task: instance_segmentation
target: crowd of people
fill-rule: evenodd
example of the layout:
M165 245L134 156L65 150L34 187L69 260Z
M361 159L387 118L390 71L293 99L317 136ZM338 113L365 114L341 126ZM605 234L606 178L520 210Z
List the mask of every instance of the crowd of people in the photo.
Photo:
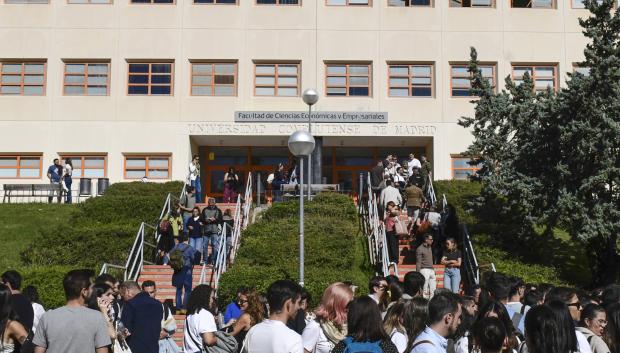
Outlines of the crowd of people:
M213 288L204 284L194 287L189 295L183 329L183 352L256 353L490 353L620 353L620 284L590 292L545 284L525 284L521 279L494 272L487 274L483 285L470 288L467 293L458 294L446 289L437 289L429 299L423 297L425 278L421 273L413 271L406 274L402 282L395 276L370 278L367 295L359 293L359 288L351 283L334 282L326 288L317 306L312 309L309 294L301 286L289 280L276 280L263 294L249 288L240 288L235 299L220 313ZM31 287L20 292L22 278L16 270L3 273L0 288L0 352L47 352L78 353L91 352L176 353L181 351L172 338L177 328L171 301L158 302L156 283L147 280L140 285L133 281L119 282L108 273L97 277L90 270L72 270L62 279L67 304L44 313L38 300L36 288Z

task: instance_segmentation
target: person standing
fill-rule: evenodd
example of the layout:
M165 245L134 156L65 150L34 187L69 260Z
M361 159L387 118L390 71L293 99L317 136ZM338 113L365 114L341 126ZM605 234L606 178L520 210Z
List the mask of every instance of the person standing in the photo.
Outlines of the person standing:
M423 192L427 193L431 183L432 183L432 167L431 162L427 160L426 156L422 155L421 158L421 164L422 164L421 168L420 173L424 181Z
M2 333L0 336L0 353L12 353L19 350L15 349L26 340L28 333L21 323L16 320L16 314L12 306L12 296L10 288L4 284L0 284L0 332Z
M54 193L57 193L57 202L61 204L61 192L60 185L62 173L63 169L58 158L53 160L53 165L49 166L47 172L47 176L53 188L50 192L50 196L48 198L48 203L52 203Z
M258 293L254 289L247 294L247 298L244 302L240 302L243 313L235 323L231 335L234 336L238 344L238 351L240 351L244 340L249 330L258 323L262 322L266 315L265 308L259 297Z
M385 311L389 303L388 293L387 295L388 286L386 278L381 276L375 276L370 279L368 287L368 296L378 305L381 312Z
M184 229L186 234L190 233L189 232L187 227L189 219L192 217L192 212L196 205L196 196L194 187L188 185L186 188L186 193L182 197L180 201L180 208L182 212Z
M202 200L200 182L200 170L199 157L198 155L194 155L192 160L189 165L189 175L188 177L190 186L193 187L196 193L196 202L201 204Z
M200 210L198 207L194 207L192 211L192 216L187 222L187 227L189 235L189 245L190 245L201 253L201 258L205 261L208 254L206 245L203 249L203 219L200 214Z
M462 309L457 295L449 292L445 292L434 296L429 302L428 313L428 325L414 341L412 346L411 353L446 353L448 344L447 338L453 335L459 326Z
M207 207L203 208L202 213L202 218L204 223L202 243L203 247L203 261L213 265L215 265L217 261L219 244L220 244L220 228L223 224L223 217L222 212L216 205L215 198L209 198ZM211 256L208 256L208 245L211 244Z
M24 288L23 293L27 298L30 302L32 306L34 315L33 322L33 332L35 331L37 326L40 319L45 312L45 310L41 303L38 291L35 286L29 285Z
M295 317L298 310L302 288L298 284L288 280L278 280L271 284L267 291L267 299L270 310L269 318L251 328L247 334L242 352L247 353L304 353L302 338L299 334L287 327L287 322Z
M415 157L414 153L410 153L407 167L408 176L411 177L413 174L413 169L416 168L421 169L422 166L419 160L416 158Z
M33 339L36 353L104 353L108 351L107 347L112 343L108 334L106 321L100 312L87 308L86 304L92 293L92 285L91 278L94 273L90 270L72 270L66 274L63 280L63 284L65 295L67 301L65 306L46 312L42 317Z
M403 299L408 300L412 299L416 297L422 297L424 288L425 281L425 277L421 273L417 271L411 271L406 273L403 280L403 287L404 293L402 297Z
M455 239L451 238L448 238L445 243L446 251L443 256L440 263L446 266L444 273L444 288L450 290L454 293L458 293L460 289L461 276L460 269L462 258L461 253L458 249Z
M581 314L581 318L577 328L577 331L581 332L589 343L593 353L609 353L610 349L602 338L607 325L607 317L605 309L603 307L596 304L589 304L584 307Z
M65 163L63 168L62 179L63 189L66 193L65 204L72 204L72 189L71 191L72 183L72 173L73 169L72 162L70 158L66 158Z
M379 200L379 204L381 208L380 212L387 210L387 205L391 200L396 205L402 205L402 197L399 190L393 186L393 180L387 179L385 181L386 187L381 191Z
M224 325L230 325L231 321L236 320L241 316L243 312L241 308L244 303L247 303L249 290L245 287L238 287L236 295L236 299L227 305L224 314Z
M407 198L407 215L413 225L417 221L420 214L420 209L425 201L426 203L426 199L424 196L424 192L416 185L409 180L409 184L405 190L405 194Z
M184 229L184 223L182 215L182 210L179 202L175 201L168 215L168 220L171 225L171 230L173 238L176 241L175 244L178 243L178 239L179 235Z
M2 283L6 285L11 291L12 295L11 297L13 309L17 315L17 321L21 323L28 332L32 332L34 319L34 311L30 301L25 295L21 293L22 277L20 273L14 270L10 270L5 272L1 275Z
M127 288L132 298L124 306L120 320L128 332L127 342L129 347L133 353L151 353L159 351L159 339L161 331L161 324L163 317L163 308L161 303L150 296L147 292L141 291L134 281L133 285Z
M236 191L238 187L239 181L239 177L236 172L234 167L232 165L224 176L224 203L232 203L236 202L237 197L237 193Z
M398 235L396 229L396 223L399 222L400 208L397 204L389 210L387 212L385 223L386 236L388 251L388 255L390 263L398 264L400 255L399 248L399 240Z
M172 276L172 284L176 289L176 306L177 310L183 310L189 299L190 292L192 287L194 258L197 250L188 244L188 238L183 234L179 234L179 243L171 250L170 255L173 256L177 250L181 253L183 265L181 269L175 270ZM185 291L183 296L183 290Z
M433 252L432 250L433 238L432 234L426 233L423 237L423 242L416 250L416 270L422 274L425 278L424 293L424 298L432 298L436 287L436 275L433 266Z
M214 317L211 311L214 305L215 299L214 291L209 285L201 284L192 291L187 305L188 309L188 314L185 321L184 340L184 352L189 353L207 352L206 346L214 346L217 342L217 338L215 334L217 328Z

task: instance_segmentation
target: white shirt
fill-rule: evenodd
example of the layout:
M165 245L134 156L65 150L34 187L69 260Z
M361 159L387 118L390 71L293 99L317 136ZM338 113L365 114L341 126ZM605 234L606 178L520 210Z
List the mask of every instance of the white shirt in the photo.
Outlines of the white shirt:
M191 181L195 181L197 177L197 170L196 165L192 162L190 162L189 167L189 177Z
M187 317L187 326L184 331L184 352L194 352L201 351L203 343L203 340L201 334L207 332L213 332L217 331L217 328L214 317L209 311L202 309L196 314L192 314ZM195 341L201 345L199 348L194 342Z
M408 161L408 175L410 176L413 174L412 171L414 167L420 168L421 170L421 164L419 160L415 158L412 158L414 159Z
M392 342L397 348L399 353L404 353L406 349L408 341L407 336L407 335L399 331L394 328L390 334L390 338Z
M244 344L244 348L243 352L252 353L303 353L302 337L294 331L290 329L281 321L267 319L251 328L248 332Z
M380 203L384 208L385 209L387 204L389 201L393 201L396 205L400 205L402 202L402 198L399 190L392 186L388 186L381 191L380 198Z
M399 174L397 173L396 173L393 178L395 183L404 182L405 182L405 178Z
M318 353L329 353L335 346L325 335L320 325L316 320L312 320L307 324L302 333L302 338L303 348L309 352Z
M72 174L72 169L71 165L67 164L66 165L65 163L64 168L63 174L66 175L71 176Z
M591 347L583 333L577 330L575 331L578 345L578 349L580 353L592 353L592 351Z
M36 303L32 303L32 306L34 314L33 325L33 329L32 327L33 332L36 332L36 328L38 325L40 319L43 315L45 312L45 310L41 304Z

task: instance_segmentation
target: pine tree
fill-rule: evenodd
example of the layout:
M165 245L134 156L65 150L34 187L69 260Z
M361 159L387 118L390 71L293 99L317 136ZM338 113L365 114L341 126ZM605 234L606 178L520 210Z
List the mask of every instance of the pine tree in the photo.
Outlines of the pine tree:
M618 188L620 181L620 12L613 12L614 0L605 0L599 3L592 1L585 4L591 12L591 17L580 21L584 34L590 41L584 51L586 60L579 65L589 69L589 75L571 74L565 88L556 93L549 89L544 92L534 93L532 80L526 73L523 84L516 86L509 77L505 80L506 88L497 94L482 77L478 64L476 51L472 47L470 65L472 92L480 98L474 101L475 113L473 118L461 118L460 125L471 129L474 140L468 151L476 159L471 163L481 163L483 167L478 175L485 185L483 195L487 198L500 197L505 200L505 211L521 217L524 229L536 225L544 225L550 234L555 226L565 228L573 238L583 243L591 261L590 265L593 272L593 285L602 285L614 282L620 270L620 260L617 250L618 234L620 230L620 194Z

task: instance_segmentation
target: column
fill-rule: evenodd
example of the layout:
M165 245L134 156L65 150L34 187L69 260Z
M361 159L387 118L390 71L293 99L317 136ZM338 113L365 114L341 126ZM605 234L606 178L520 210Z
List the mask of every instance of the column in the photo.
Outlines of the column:
M323 141L322 137L315 137L315 148L312 154L312 184L318 184L322 183L322 153Z

